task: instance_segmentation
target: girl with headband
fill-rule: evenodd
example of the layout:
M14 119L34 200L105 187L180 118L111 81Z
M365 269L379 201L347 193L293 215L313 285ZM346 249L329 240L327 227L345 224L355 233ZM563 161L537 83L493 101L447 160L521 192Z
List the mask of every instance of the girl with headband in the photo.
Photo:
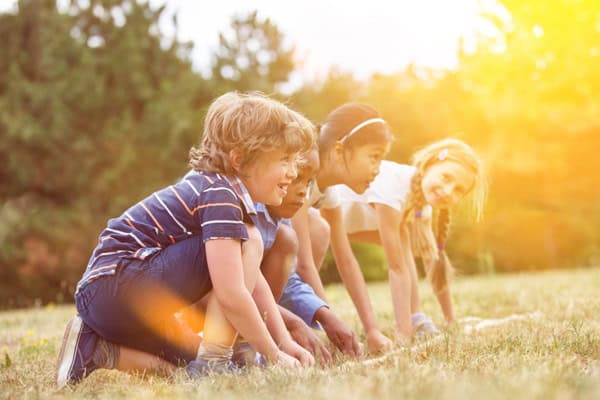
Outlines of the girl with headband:
M421 256L424 266L447 323L455 321L448 281L452 268L445 251L445 246L449 231L451 207L469 193L478 219L481 215L486 192L486 181L479 158L470 146L457 139L446 139L431 144L413 155L413 166L387 161L382 162L379 174L364 193L358 194L341 185L329 190L337 192L332 196L337 202L328 204L320 211L330 225L332 249L340 274L356 307L367 334L377 328L373 310L370 303L364 278L350 246L350 241L364 241L382 245L389 265L389 280L396 323L395 330L396 338L400 343L408 340L414 335L430 334L439 332L429 317L422 313L417 286L417 275L414 256ZM432 225L433 213L437 214L437 224L435 231ZM371 352L386 349L368 346Z
M307 201L292 219L292 225L297 234L298 244L298 253L296 267L296 272L301 279L312 287L315 292L323 301L328 302L319 275L319 269L329 245L329 226L316 209L336 202L334 196L335 192L327 189L333 185L344 184L357 193L363 193L379 172L380 163L388 151L392 136L391 132L387 124L371 106L361 103L346 103L330 113L321 127L318 140L320 168L310 186ZM391 347L392 342L377 330L366 337L370 347L383 348ZM340 337L336 344L338 348L357 349L358 345L355 336Z

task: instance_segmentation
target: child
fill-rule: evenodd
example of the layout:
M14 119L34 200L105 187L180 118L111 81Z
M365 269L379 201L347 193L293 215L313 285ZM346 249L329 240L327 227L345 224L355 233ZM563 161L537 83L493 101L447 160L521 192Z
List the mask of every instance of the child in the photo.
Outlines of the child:
M301 279L312 287L315 292L323 301L327 300L318 272L328 246L329 228L327 224L312 207L325 207L329 204L335 204L335 192L327 189L335 184L345 184L358 194L364 192L378 173L380 163L388 150L392 135L386 123L371 106L360 103L346 103L330 113L321 128L318 140L320 167L315 179L311 185L308 200L292 219L292 224L298 238L297 274ZM361 317L368 316L368 320L361 320L367 328L367 342L370 349L391 348L392 342L380 333L375 319L362 312L358 312ZM354 284L363 278L359 275L350 281Z
M280 309L287 327L295 341L326 363L332 362L331 354L310 328L321 326L333 344L341 351L354 357L360 356L361 350L360 345L351 329L335 315L326 302L317 296L311 287L302 281L294 270L289 276L289 268L281 268L282 263L290 267L297 254L297 241L295 233L289 225L289 220L305 203L309 184L314 178L319 168L318 152L316 148L303 155L303 161L298 168L298 176L288 188L288 193L280 206L265 206L257 203L257 210L264 222L257 224L265 244L265 257L263 261L262 270L282 308Z
M207 113L201 148L190 150L190 166L199 173L189 175L179 182L155 193L133 206L118 218L109 220L75 293L78 314L67 326L57 366L57 382L59 386L78 381L98 368L116 368L120 370L174 370L175 366L186 363L189 376L200 376L212 371L221 372L231 369L232 347L238 332L270 362L284 366L313 365L314 358L290 338L267 283L259 270L263 249L260 234L255 226L256 212L253 201L276 205L280 204L291 181L296 177L295 160L298 152L307 150L313 143L312 125L304 118L276 101L254 94L227 93L214 101ZM208 294L208 305L202 341L174 317L176 311L199 300Z
M485 177L478 157L470 147L461 141L453 139L445 139L428 146L414 155L414 166L402 165L387 160L382 163L380 172L366 192L359 195L342 186L336 187L338 203L330 208L321 210L331 228L332 249L339 271L363 321L374 320L373 310L367 296L367 289L358 264L352 253L349 241L367 241L382 244L389 264L389 279L396 321L396 336L401 341L410 339L414 330L434 334L437 330L430 319L421 312L417 286L417 276L413 255L421 256L435 293L448 323L454 322L454 316L448 282L448 272L451 268L445 252L445 247L450 220L450 208L469 193L473 194L474 206L480 218L485 195ZM433 236L431 209L439 210L437 220L437 238Z

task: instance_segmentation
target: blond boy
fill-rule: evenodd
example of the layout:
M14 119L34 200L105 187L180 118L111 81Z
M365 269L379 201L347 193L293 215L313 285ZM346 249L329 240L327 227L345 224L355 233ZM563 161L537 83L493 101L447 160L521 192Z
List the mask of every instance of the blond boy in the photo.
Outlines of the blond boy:
M284 325L268 285L259 270L263 251L262 241L254 222L256 212L253 201L278 206L286 194L287 186L296 176L295 164L297 153L308 149L313 143L313 127L305 118L276 101L257 94L228 93L215 100L208 110L201 147L190 150L190 164L197 173L189 174L178 183L158 191L128 209L120 216L108 221L74 295L78 313L67 326L57 366L57 382L59 386L78 381L100 368L114 368L125 371L157 369L171 371L178 365L185 365L189 375L193 377L231 370L232 347L238 332L271 363L285 366L312 365L314 358L292 340ZM180 309L204 297L208 299L203 341L172 316Z

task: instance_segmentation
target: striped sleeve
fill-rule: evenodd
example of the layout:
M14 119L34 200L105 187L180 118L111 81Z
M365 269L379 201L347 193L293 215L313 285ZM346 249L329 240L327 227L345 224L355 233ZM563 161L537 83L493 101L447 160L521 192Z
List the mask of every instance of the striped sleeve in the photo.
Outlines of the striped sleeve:
M241 201L232 189L224 183L219 182L204 189L198 197L197 212L198 223L201 228L203 241L218 239L233 239L248 240L248 233L244 221Z

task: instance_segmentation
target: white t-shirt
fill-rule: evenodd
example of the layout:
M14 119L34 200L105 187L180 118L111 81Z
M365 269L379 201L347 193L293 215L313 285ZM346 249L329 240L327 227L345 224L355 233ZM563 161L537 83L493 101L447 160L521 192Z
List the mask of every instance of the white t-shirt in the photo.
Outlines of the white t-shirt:
M384 204L400 212L403 208L410 189L411 180L416 170L414 166L399 164L395 162L385 160L381 163L379 173L364 193L358 194L345 185L336 185L326 189L327 197L327 202L320 207L329 208L341 207L347 233L378 230L376 213L372 204Z
M333 186L326 188L324 192L321 192L316 182L316 179L313 179L310 184L308 190L308 199L307 201L310 206L318 209L323 208L335 208L340 203L335 188L337 186L343 186L339 185Z

